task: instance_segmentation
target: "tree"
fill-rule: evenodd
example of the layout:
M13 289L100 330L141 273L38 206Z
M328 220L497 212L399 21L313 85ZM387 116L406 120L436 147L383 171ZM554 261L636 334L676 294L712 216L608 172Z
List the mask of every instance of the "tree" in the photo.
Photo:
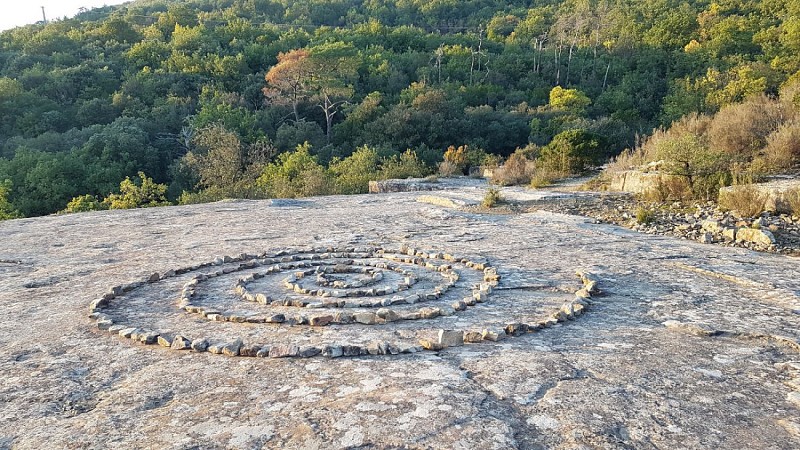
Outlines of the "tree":
M239 180L244 170L246 161L240 140L236 134L229 131L220 124L212 124L197 131L192 141L193 149L182 158L183 163L192 169L199 176L200 184L203 188L216 187L224 189L233 187Z
M278 55L278 63L264 76L268 84L263 93L275 103L291 105L295 120L300 121L299 105L303 101L315 102L323 111L326 122L326 139L330 144L333 120L341 105L350 99L353 93L352 79L357 75L357 61L354 48L348 44L338 42L325 44L309 49L299 49Z
M12 219L20 217L19 213L15 210L9 201L8 197L11 191L11 180L6 180L0 184L0 221L5 220Z
M263 91L266 97L274 103L291 105L296 123L301 120L298 107L300 102L308 97L314 69L308 57L310 53L305 49L297 49L284 53L279 53L277 64L273 66L265 76L267 84Z
M549 103L550 107L556 110L562 110L577 113L583 113L587 107L591 104L591 100L583 93L576 89L565 89L560 86L556 86L550 91L549 98Z
M140 171L138 174L139 183L136 182L127 177L120 183L120 194L111 194L102 201L111 209L128 209L148 207L166 206L170 204L166 199L166 195L167 186L163 184L157 184L150 178Z
M599 136L581 129L575 129L562 132L555 136L552 141L541 149L540 161L547 168L563 174L575 174L583 172L587 167L601 161L605 149L603 139Z

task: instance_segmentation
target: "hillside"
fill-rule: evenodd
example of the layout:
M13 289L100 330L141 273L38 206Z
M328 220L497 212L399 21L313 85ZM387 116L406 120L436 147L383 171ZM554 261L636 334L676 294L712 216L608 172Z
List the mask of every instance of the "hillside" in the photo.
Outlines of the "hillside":
M677 1L673 0L623 1L360 0L139 0L120 6L87 11L72 19L17 28L0 35L0 217L43 215L64 209L73 197L87 194L101 198L117 190L121 182L140 173L168 186L167 198L187 202L232 197L257 197L327 192L316 186L293 187L288 192L275 188L275 177L261 178L271 161L308 141L309 156L323 168L367 145L380 165L411 149L410 159L433 169L449 146L468 146L479 164L488 154L508 155L517 148L546 144L565 130L588 132L604 158L634 145L636 138L693 112L711 113L755 94L774 94L800 70L800 2L772 0ZM333 180L332 192L360 191L366 186ZM306 164L307 174L320 174L322 169Z

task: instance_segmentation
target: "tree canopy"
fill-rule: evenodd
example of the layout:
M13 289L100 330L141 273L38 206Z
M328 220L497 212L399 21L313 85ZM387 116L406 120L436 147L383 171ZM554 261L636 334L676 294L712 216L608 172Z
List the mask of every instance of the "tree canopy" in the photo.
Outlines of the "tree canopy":
M451 145L506 157L530 144L551 148L572 149L586 138L602 144L602 155L612 155L635 145L636 139L691 114L711 114L760 95L775 96L789 81L800 77L800 0L621 0L610 2L595 0L381 0L143 0L85 11L73 18L16 28L0 34L0 169L5 214L32 216L63 210L72 198L104 198L142 171L157 184L167 184L169 199L272 195L257 179L281 179L303 192L318 189L361 191L361 178L335 182L345 158L364 146L377 152L379 168L397 163L401 174L417 164L435 168ZM269 163L284 164L283 153L295 154L299 145L307 150L297 156L305 172L325 175L318 186L295 186L291 174L277 176ZM795 134L783 130L783 142Z

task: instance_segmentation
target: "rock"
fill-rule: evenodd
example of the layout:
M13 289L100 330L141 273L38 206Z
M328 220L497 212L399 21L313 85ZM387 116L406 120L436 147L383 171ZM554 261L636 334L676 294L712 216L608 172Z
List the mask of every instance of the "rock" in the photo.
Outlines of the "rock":
M309 326L325 326L333 322L333 316L329 315L325 315L323 316L317 316L309 318Z
M427 203L448 208L457 209L463 207L477 204L477 202L459 199L455 199L442 196L425 195L417 197L416 201L422 203Z
M662 323L666 328L686 334L703 337L719 335L722 332L714 329L708 325L695 323L687 323L674 320L669 320Z
M758 245L765 246L771 245L775 243L775 237L771 232L767 230L747 228L740 228L736 235L736 242L751 242Z
M289 345L283 344L285 345L277 345L272 347L269 351L269 358L276 358L293 357L298 356L300 350L298 346L289 344Z
M448 347L461 346L464 344L464 335L462 331L457 331L440 329L438 333L438 339L437 343L444 348L444 347Z
M223 346L222 349L222 354L229 356L238 356L241 348L243 344L241 339L237 339L230 343Z
M378 316L372 312L361 312L353 314L354 321L358 323L370 325L376 324L378 320Z
M303 358L307 358L315 356L320 354L323 351L319 348L314 346L306 346L301 348L298 352L298 356Z
M145 330L138 334L138 336L134 339L134 335L131 336L131 338L138 341L146 345L152 345L156 344L158 340L159 334L153 331Z
M698 238L698 241L704 244L709 244L713 243L713 234L709 232L705 232L707 233L701 233Z
M276 314L266 318L266 323L283 323L286 319L284 314Z
M160 346L168 348L172 346L172 340L162 335L159 335L158 339L157 337L157 342Z
M368 354L373 355L384 355L389 354L389 342L379 341L377 342L373 342L367 345L366 349L367 349Z
M177 350L187 350L191 349L192 342L188 339L181 335L177 335L173 338L170 348Z
M216 343L218 344L213 344L208 346L207 350L209 353L216 354L222 354L223 350L223 347L227 344L221 343Z
M344 345L341 347L342 351L342 356L346 356L348 357L353 356L357 356L361 355L361 347L354 345Z
M204 339L199 339L201 340L196 340L191 343L191 347L192 351L199 352L206 352L209 346L209 342L208 341Z
M737 228L735 227L728 227L724 229L723 228L722 234L723 238L727 241L735 241L737 236Z
M439 317L441 312L438 308L430 307L424 307L419 310L420 316L421 318L426 319L430 319L434 318Z
M460 300L455 302L454 301L451 305L451 306L455 311L463 311L467 309L467 306L465 302Z
M336 345L330 345L325 347L322 351L323 356L331 358L337 358L343 356L342 346Z
M269 355L271 348L270 346L262 346L258 351L256 354L256 357L263 358L269 357Z
M444 305L440 307L439 306L440 314L441 316L445 316L445 317L454 315L455 313L455 309L448 305Z
M469 331L464 333L464 339L463 337L464 342L469 343L478 343L482 341L483 339L482 333L477 331Z
M392 322L396 321L400 319L400 315L393 310L388 308L381 308L376 311L377 316L383 319L387 322Z
M483 340L492 341L498 341L506 338L507 336L505 330L492 328L490 329L483 329L482 334Z
M519 336L528 332L528 326L523 323L508 323L505 328L505 334L513 336Z
M377 181L369 181L369 193L383 193L404 192L427 191L442 189L445 188L438 183L419 178L413 179L393 179Z
M422 348L426 350L430 350L435 351L442 350L444 347L440 344L439 343L432 340L426 339L420 339L419 342Z
M706 219L701 222L701 226L703 230L712 233L722 233L723 227L718 220L712 219Z

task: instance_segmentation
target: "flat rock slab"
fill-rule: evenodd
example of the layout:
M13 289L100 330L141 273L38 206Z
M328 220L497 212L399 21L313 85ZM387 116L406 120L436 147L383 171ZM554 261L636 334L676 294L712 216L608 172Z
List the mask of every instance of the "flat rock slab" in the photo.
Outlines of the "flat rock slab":
M0 374L0 448L535 448L800 448L797 372L791 364L800 360L796 344L800 337L800 265L797 259L646 235L559 214L485 215L417 203L415 194L391 193L379 196L321 197L290 204L254 201L88 213L0 222L0 261L5 261L0 278ZM487 302L475 303L450 315L428 314L428 319L389 321L367 314L357 321L313 327L295 321L298 309L320 315L373 313L380 308L311 309L246 301L234 294L238 263L220 256L295 248L378 245L397 248L404 244L427 252L485 258L503 277ZM158 279L111 301L105 311L118 333L101 330L87 316L88 305L116 286L147 280L151 275L218 259L220 264L200 271L221 273L197 285L198 303L243 317L272 317L271 324L216 321L178 309L182 288L197 272ZM506 325L547 319L582 286L577 268L598 275L601 291L581 315L514 337L506 333ZM419 305L391 305L401 317L413 315L413 307L442 308L464 300L463 290L482 281L482 273L458 268L461 277L450 290ZM421 338L437 344L437 330L468 330L464 344L432 352L420 349ZM187 351L134 342L118 334L156 331ZM430 289L443 278L434 268L425 268L414 288ZM486 184L445 191L454 198L480 198ZM385 269L386 283L400 281L403 275ZM270 277L253 281L253 288L269 288ZM210 345L216 349L236 357L204 351Z

